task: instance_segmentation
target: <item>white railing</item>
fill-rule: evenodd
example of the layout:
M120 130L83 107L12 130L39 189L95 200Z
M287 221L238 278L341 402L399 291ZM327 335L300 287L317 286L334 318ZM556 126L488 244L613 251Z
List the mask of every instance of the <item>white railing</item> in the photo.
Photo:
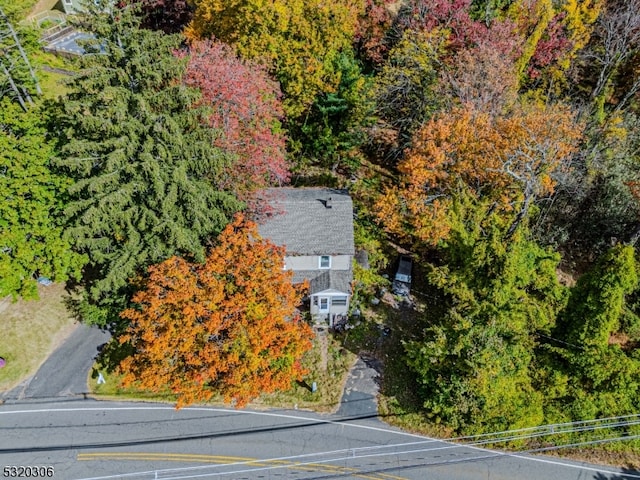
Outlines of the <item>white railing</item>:
M40 27L42 23L48 20L60 24L66 23L66 16L62 12L51 10L47 11L41 12L29 18L29 19L35 26Z

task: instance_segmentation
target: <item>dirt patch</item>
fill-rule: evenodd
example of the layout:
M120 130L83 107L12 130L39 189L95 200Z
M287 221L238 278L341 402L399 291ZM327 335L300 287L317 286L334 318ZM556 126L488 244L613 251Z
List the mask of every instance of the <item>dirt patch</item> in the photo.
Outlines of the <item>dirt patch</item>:
M52 10L54 6L58 3L58 0L39 0L31 9L28 14L27 18L30 18L40 13L47 11Z
M638 348L638 341L635 339L631 339L626 333L620 332L615 332L610 335L608 342L609 345L619 345L621 349L629 352L637 348Z
M12 297L10 296L8 296L3 299L0 300L0 314L8 308L11 303L12 299Z
M560 269L556 269L556 276L560 284L567 287L572 287L574 286L576 282L575 278L571 274Z

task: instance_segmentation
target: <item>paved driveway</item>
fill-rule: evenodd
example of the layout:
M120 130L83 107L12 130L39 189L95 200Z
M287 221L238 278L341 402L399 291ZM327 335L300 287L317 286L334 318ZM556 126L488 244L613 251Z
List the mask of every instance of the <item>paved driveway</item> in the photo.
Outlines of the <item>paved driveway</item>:
M373 417L377 415L377 398L379 387L379 373L381 370L381 364L375 358L369 357L363 357L358 359L348 375L341 403L337 415L343 418L352 418Z
M44 400L63 397L72 398L83 398L89 391L87 384L87 377L100 348L110 339L110 334L95 327L89 327L83 324L79 324L66 341L47 359L34 376L28 379L14 389L1 395L6 404L28 399L33 400Z
M101 347L110 340L110 334L97 328L79 324L66 341L48 358L35 375L24 382L14 389L0 396L7 403L13 403L23 400L48 400L64 398L84 398L88 393L87 376ZM376 359L368 357L359 358L349 373L342 399L337 415L344 418L376 417L377 410L378 378L381 366Z

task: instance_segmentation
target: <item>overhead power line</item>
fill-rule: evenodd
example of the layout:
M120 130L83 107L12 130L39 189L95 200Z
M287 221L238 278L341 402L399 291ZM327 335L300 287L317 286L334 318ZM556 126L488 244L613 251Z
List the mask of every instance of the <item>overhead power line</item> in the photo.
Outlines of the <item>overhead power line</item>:
M601 419L553 424L538 427L496 432L472 436L443 439L430 439L394 444L370 446L264 459L242 460L236 462L166 469L93 477L84 480L109 480L117 478L135 480L159 479L168 480L207 478L226 480L236 478L281 478L284 474L278 473L271 477L270 472L280 472L284 470L297 470L296 478L315 480L334 478L362 478L366 475L377 474L379 479L389 478L388 473L453 465L511 458L563 449L638 439L640 435L627 432L613 432L596 439L566 442L560 444L508 451L482 448L484 445L510 441L514 439L532 438L563 433L574 433L628 427L640 424L640 415L628 415ZM622 477L640 478L640 474L626 474ZM452 454L444 451L460 452L451 458ZM602 469L603 473L618 473Z

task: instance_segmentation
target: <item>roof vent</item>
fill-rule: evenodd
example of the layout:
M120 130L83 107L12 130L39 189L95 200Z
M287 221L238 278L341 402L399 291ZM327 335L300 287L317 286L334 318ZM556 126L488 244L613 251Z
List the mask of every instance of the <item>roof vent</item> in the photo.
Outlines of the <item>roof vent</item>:
M332 208L332 197L328 197L325 202L325 207L328 208Z

